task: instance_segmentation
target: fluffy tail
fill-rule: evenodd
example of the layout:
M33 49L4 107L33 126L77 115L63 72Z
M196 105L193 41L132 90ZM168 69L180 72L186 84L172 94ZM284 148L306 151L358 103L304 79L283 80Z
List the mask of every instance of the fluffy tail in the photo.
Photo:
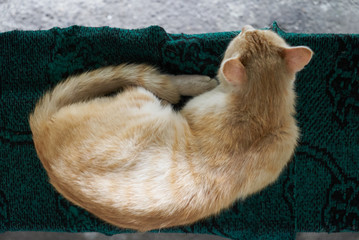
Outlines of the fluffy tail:
M34 134L44 122L50 119L53 114L63 107L74 103L81 102L113 92L127 86L141 86L152 92L159 97L172 103L176 103L180 98L178 91L168 78L168 76L161 74L154 68L150 66L142 64L123 64L118 66L113 66L102 68L76 76L72 76L60 83L52 90L46 93L39 101L29 119L31 129Z

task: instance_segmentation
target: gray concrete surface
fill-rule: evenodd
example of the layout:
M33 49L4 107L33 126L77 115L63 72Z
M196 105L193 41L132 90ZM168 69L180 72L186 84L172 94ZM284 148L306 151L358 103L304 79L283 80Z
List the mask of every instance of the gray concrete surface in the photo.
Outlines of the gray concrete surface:
M43 0L0 0L0 32L8 31L16 29L25 30L42 30L54 27L67 27L72 25L95 26L107 26L130 29L146 27L152 25L159 25L165 28L169 33L198 33L240 30L243 25L250 24L256 27L268 27L275 19L283 29L290 32L321 33L359 33L359 0L330 1L320 0L306 0L302 1L288 0L244 0L240 1L230 0L188 0L184 1L176 0L123 0L119 1L113 0L63 0L59 1ZM123 234L109 237L96 233L73 234L67 233L16 232L0 234L0 240L31 240L35 239L42 240L48 239L57 240L69 239L78 240L118 240L131 239L135 240L146 239L156 239L160 240L169 239L199 239L218 240L223 238L205 235L181 234ZM338 234L326 234L300 233L296 238L300 240L325 240L343 239L350 240L359 239L359 234L346 233Z
M0 240L226 240L226 238L219 237L210 235L187 234L159 233L149 233L127 234L120 234L111 236L107 236L99 233L61 233L39 232L19 232L11 233L9 232L4 234L0 234Z
M244 24L251 24L256 27L264 27L269 25L276 19L282 27L291 32L308 32L359 33L358 15L359 9L359 0L351 0L338 1L310 0L299 1L293 0L244 0L240 1L230 0L189 0L185 1L173 0L123 0L119 1L113 0L63 0L59 1L41 0L0 0L0 31L7 31L15 29L35 30L40 29L48 29L55 26L66 27L74 24L88 26L108 26L124 28L139 28L151 25L160 25L170 32L175 33L195 33L240 30Z

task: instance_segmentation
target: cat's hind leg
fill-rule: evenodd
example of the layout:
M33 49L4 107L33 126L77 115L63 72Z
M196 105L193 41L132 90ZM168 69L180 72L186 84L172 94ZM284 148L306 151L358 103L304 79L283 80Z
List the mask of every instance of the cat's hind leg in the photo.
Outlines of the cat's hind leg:
M173 85L176 86L180 94L186 96L196 96L208 91L216 87L218 84L216 80L204 75L168 75Z

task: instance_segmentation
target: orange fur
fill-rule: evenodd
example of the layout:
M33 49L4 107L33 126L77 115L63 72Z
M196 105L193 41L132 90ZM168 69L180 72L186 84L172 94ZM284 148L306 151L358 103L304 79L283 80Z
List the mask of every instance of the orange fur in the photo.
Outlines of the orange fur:
M268 30L256 30L247 25L240 35L233 39L227 49L218 74L221 83L215 88L215 81L205 76L174 76L161 74L153 68L143 64L108 67L71 77L43 96L30 116L30 124L37 153L54 187L67 199L91 212L100 218L119 227L135 229L142 231L188 224L217 213L230 206L237 200L259 191L275 181L293 154L298 139L298 130L294 117L295 94L293 88L295 73L304 67L310 60L312 53L307 47L291 48L276 34ZM197 95L179 112L173 111L170 105L163 104L161 99L174 103L178 101L180 95ZM125 87L123 92L111 97L102 97L104 95Z

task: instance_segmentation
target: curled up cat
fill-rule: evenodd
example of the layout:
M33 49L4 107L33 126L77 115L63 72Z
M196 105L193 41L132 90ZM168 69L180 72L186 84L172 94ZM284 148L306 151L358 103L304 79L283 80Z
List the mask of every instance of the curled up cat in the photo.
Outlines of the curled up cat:
M235 202L261 190L275 181L294 153L299 133L295 118L295 97L294 86L295 74L308 64L313 53L307 46L291 47L279 36L270 30L257 30L245 25L240 34L231 41L226 51L217 76L219 82L206 76L176 75L162 74L153 67L143 64L126 64L106 67L70 77L45 94L38 102L29 120L37 153L48 174L51 184L68 200L92 213L103 220L119 227L144 231L181 225L186 225L215 214L231 206ZM195 96L179 111L174 111L171 105L179 101L181 95ZM107 95L119 89L123 90L115 95Z

